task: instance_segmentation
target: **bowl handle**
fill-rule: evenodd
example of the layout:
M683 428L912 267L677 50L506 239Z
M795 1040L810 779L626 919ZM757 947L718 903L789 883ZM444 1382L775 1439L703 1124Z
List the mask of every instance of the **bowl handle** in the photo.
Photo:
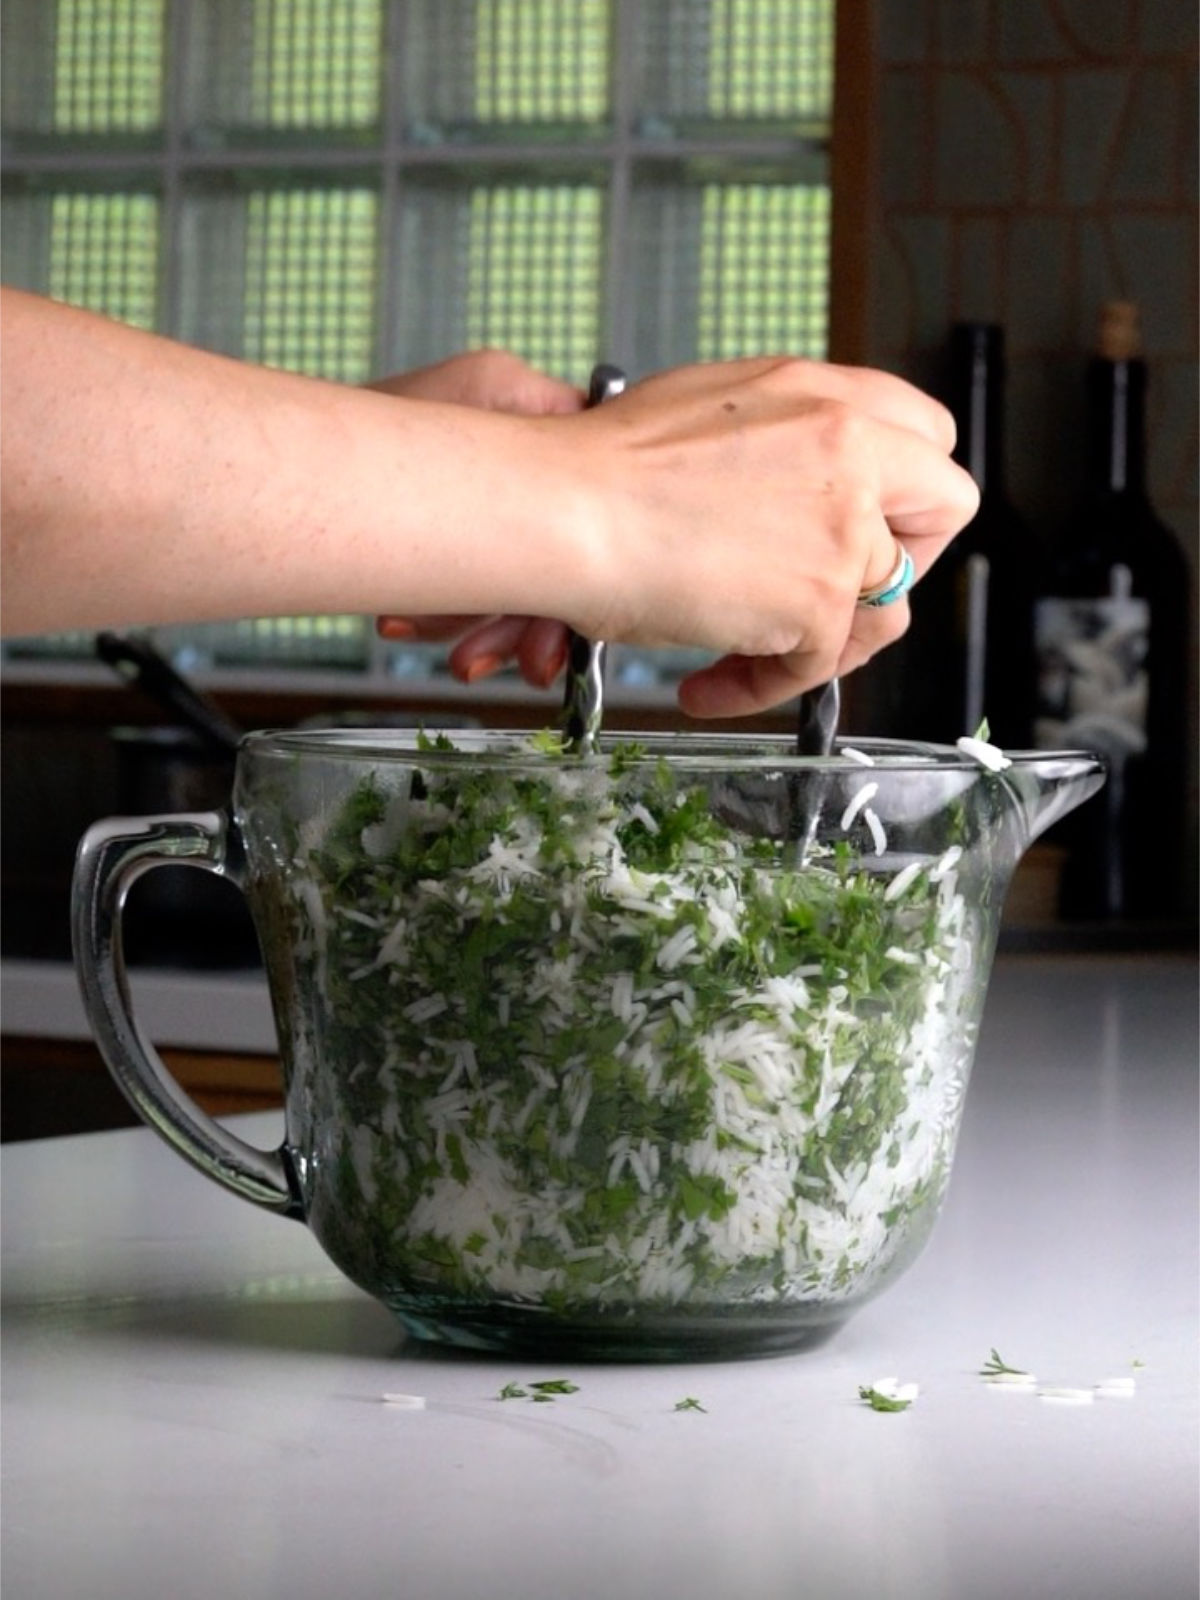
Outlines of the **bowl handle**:
M142 1119L200 1171L234 1193L265 1208L302 1219L302 1204L286 1145L270 1153L248 1144L210 1118L174 1081L135 1018L124 959L121 918L128 891L139 876L157 866L191 866L210 871L242 887L244 854L236 824L222 812L200 812L98 821L86 832L78 851L72 888L72 933L76 968L88 1021L102 1055L116 1083Z

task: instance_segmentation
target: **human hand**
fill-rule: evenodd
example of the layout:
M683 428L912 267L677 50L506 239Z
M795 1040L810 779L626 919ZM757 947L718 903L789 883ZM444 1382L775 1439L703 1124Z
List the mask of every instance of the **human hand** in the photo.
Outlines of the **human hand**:
M857 606L858 593L883 581L895 564L897 535L903 537L919 577L977 509L978 493L969 476L949 459L955 428L945 408L903 381L885 373L799 361L756 358L668 372L640 383L607 405L569 420L574 471L594 487L601 509L599 572L575 608L574 625L591 637L638 643L703 645L725 655L682 681L678 699L695 716L738 716L768 708L836 675L845 675L903 633L910 617L906 600L872 611ZM404 618L403 636L441 640L466 631L451 656L452 671L470 681L516 656L528 681L548 684L561 664L566 636L552 624L505 616L474 627L470 618Z
M398 397L464 405L482 409L532 416L573 413L583 408L584 396L576 387L537 370L516 355L500 349L485 348L461 353L435 364L372 381L363 387Z
M568 414L582 409L585 395L571 385L539 371L508 351L485 349L459 354L436 364L372 382L365 387L404 398L432 400L530 416ZM511 615L487 619L462 615L426 616L415 618L384 616L378 619L377 629L384 638L439 642L462 636L449 658L450 672L468 683L497 670L509 659L515 660L525 680L535 687L548 687L560 673L566 660L567 628L553 619Z

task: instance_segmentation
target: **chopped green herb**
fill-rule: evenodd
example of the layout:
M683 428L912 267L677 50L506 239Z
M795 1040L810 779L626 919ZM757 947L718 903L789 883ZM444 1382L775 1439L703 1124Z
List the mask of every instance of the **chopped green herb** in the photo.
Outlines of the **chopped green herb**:
M335 1131L303 1178L324 1246L352 1279L377 1282L383 1265L397 1305L464 1296L542 1310L560 1318L749 1305L841 1305L877 1289L932 1225L946 1183L983 987L971 955L971 907L957 887L958 844L939 861L912 861L893 876L867 871L850 845L814 849L800 868L793 843L765 835L753 819L766 791L739 792L718 775L682 776L630 745L597 762L558 761L559 735L547 736L523 767L457 765L441 757L449 741L425 738L413 766L377 769L295 843L281 902L263 908L267 921L290 919L297 956L288 981L304 997L306 1040L286 1067L295 1115Z
M1000 1376L1008 1376L1026 1378L1033 1376L1024 1370L1007 1365L998 1354L997 1350L993 1346L988 1359L980 1370L979 1375L988 1378Z
M986 743L991 742L990 722L985 716L980 722L973 736L977 740Z
M686 1411L693 1411L706 1412L706 1408L701 1404L697 1398L691 1396L687 1396L677 1402L674 1407L675 1412Z
M1132 1368L1137 1369L1145 1369L1146 1363L1139 1358L1134 1358L1130 1363Z
M507 1382L498 1393L498 1400L516 1399L527 1399L542 1403L551 1402L556 1396L572 1394L578 1392L579 1386L566 1379L535 1380L526 1387L514 1382Z
M859 1386L859 1397L875 1411L884 1412L900 1412L909 1408L912 1403L911 1399L893 1396L883 1392L874 1386Z

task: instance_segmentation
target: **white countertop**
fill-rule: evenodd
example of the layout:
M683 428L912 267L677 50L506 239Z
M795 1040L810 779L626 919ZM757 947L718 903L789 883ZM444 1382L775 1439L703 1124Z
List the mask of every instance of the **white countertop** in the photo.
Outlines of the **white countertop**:
M1165 957L1003 960L995 978L949 1199L929 1247L909 1274L820 1349L781 1359L684 1367L534 1367L407 1346L389 1315L339 1278L305 1230L219 1192L145 1129L7 1146L3 1156L3 1579L10 1600L209 1600L384 1600L736 1600L1178 1600L1198 1594L1197 967ZM1072 1406L985 1385L976 1373L991 1347L1048 1383L1087 1387L1110 1375L1136 1376L1134 1396ZM920 1399L904 1414L875 1414L857 1399L858 1385L888 1373L921 1384ZM494 1398L510 1378L572 1377L580 1392L543 1405ZM240 1118L246 1136L277 1143L278 1117ZM382 1404L396 1390L426 1397L422 1412ZM674 1411L689 1394L707 1411Z

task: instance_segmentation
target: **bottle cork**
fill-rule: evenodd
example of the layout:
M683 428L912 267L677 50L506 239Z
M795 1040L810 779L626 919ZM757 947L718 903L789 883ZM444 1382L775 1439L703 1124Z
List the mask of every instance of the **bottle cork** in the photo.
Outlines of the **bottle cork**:
M1099 321L1097 352L1103 359L1111 361L1125 361L1137 359L1142 353L1138 306L1129 301L1109 301L1102 304Z

